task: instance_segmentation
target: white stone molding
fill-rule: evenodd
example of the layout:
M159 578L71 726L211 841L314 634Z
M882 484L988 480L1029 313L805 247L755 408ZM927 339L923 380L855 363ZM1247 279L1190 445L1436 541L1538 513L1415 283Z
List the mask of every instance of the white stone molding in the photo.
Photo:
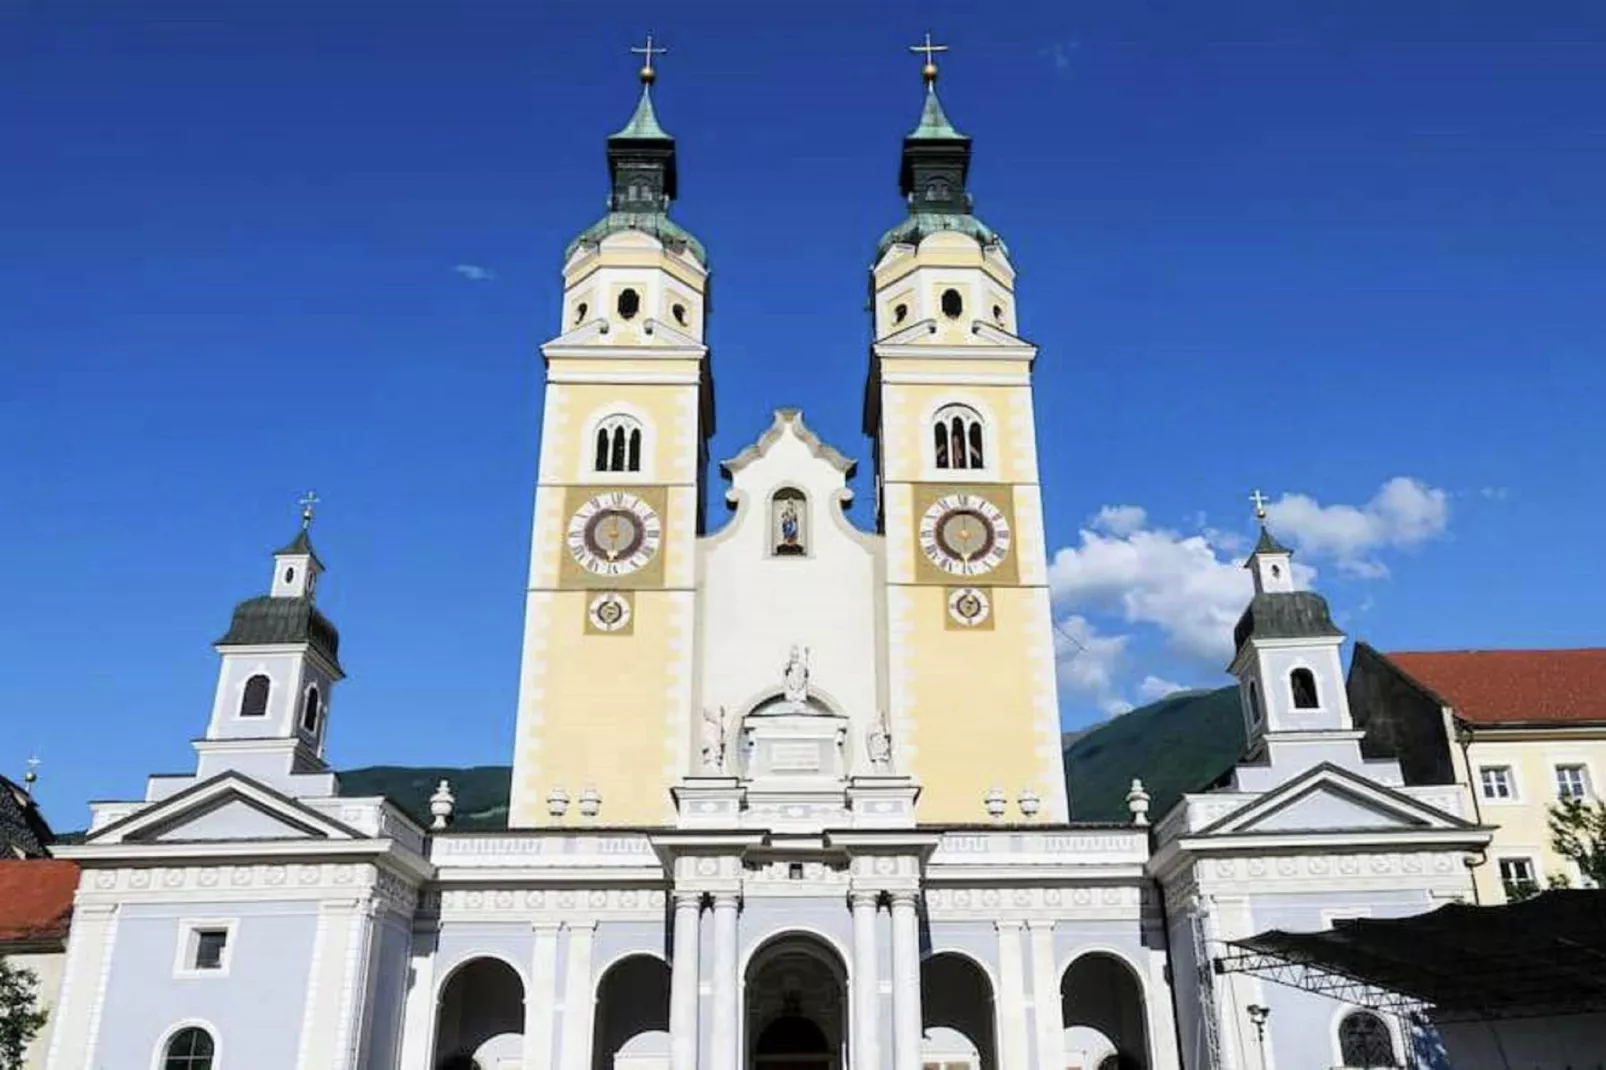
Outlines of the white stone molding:
M917 894L900 889L891 893L893 1001L894 1070L921 1070L921 1051L922 1029Z
M880 1024L878 1011L879 987L877 980L878 945L877 936L878 894L870 891L854 891L849 895L853 933L852 984L852 1026L850 1034L850 1054L852 1058L852 1070L881 1070L879 1047Z
M334 1052L336 1061L333 1065L341 1070L357 1070L362 1059L363 1021L366 1016L368 999L371 989L372 944L379 904L371 900L361 899L348 904L350 930L344 956L339 1004L339 1023Z
M113 909L106 918L103 951L95 981L95 993L85 1032L86 1038L86 1048L84 1062L85 1068L97 1066L96 1058L100 1037L100 1027L116 944L121 912Z
M557 991L557 955L560 924L554 921L544 921L533 924L533 955L531 973L531 986L525 1000L525 1016L523 1058L523 1070L553 1070L554 1013Z
M568 941L564 987L564 1014L561 1039L561 1070L590 1070L595 1003L592 985L592 958L595 922L575 922L568 925Z
M699 956L702 895L695 892L676 892L674 900L672 941L670 1030L671 1036L671 1070L697 1070L698 1061L699 1001Z
M429 936L415 931L408 957L410 977L404 1005L399 1067L427 1066L432 1063L436 1009L435 968L437 953L431 942L422 951L417 944L421 935L428 941ZM309 990L308 999L314 998Z
M997 1015L995 1034L1001 1070L1028 1070L1028 1030L1022 938L1023 921L1012 919L996 921L997 936L998 976L994 992Z
M738 911L739 901L735 894L722 892L713 895L713 919L714 923L710 1052L707 1064L710 1070L737 1070L739 1063L738 1054L740 981L737 968Z
M1031 920L1027 923L1031 950L1032 982L1038 1070L1061 1070L1065 1065L1063 1010L1061 999L1061 974L1057 968L1054 947L1054 922L1046 920Z

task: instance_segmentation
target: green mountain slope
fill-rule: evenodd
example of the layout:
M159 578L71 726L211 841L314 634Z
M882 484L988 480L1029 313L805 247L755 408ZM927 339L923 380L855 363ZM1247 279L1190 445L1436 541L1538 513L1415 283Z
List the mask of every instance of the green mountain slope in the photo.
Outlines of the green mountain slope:
M371 766L338 772L341 796L385 796L427 829L431 821L428 800L441 779L449 780L456 800L452 829L459 832L507 828L511 773L508 766L486 766L467 768Z
M1126 821L1131 818L1125 798L1133 777L1141 778L1151 797L1150 820L1159 820L1184 793L1199 790L1232 768L1244 751L1245 739L1237 687L1231 686L1216 690L1181 692L1128 712L1075 737L1063 751L1073 821Z

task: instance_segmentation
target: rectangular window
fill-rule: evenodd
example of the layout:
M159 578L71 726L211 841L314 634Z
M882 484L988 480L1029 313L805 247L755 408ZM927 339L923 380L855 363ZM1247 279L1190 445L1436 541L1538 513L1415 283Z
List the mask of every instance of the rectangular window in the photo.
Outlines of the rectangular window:
M1510 800L1514 797L1513 783L1510 766L1485 766L1480 768L1480 779L1482 798L1492 800Z
M227 931L222 929L203 929L194 931L192 968L198 970L218 970L222 968L227 941Z
M1564 764L1555 767L1556 782L1558 799L1587 798L1590 793L1587 771L1582 764Z
M1531 859L1520 857L1509 857L1498 860L1498 868L1502 884L1507 900L1512 901L1528 898L1539 891L1535 873L1535 868Z

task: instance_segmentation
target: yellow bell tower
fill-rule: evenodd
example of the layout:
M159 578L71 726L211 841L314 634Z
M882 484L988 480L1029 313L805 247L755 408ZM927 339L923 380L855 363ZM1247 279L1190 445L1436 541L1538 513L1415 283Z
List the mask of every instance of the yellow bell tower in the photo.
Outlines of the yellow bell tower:
M656 50L648 38L639 104L627 125L606 142L612 190L608 214L577 237L565 252L562 333L542 347L547 369L540 463L534 513L509 822L510 826L662 824L674 816L669 787L691 767L695 561L708 437L713 433L713 395L704 335L708 274L705 249L667 215L677 191L675 144L656 119L651 96Z
M975 216L967 188L971 141L952 126L935 93L937 70L927 38L924 100L919 126L904 139L900 181L910 214L881 239L873 272L873 346L865 400L865 431L874 441L879 523L886 538L887 671L891 724L910 772L923 784L917 816L921 823L979 822L1002 806L1005 820L1067 821L1068 807L1062 766L1052 626L1035 436L1031 372L1037 349L1016 334L1015 273L1002 240Z

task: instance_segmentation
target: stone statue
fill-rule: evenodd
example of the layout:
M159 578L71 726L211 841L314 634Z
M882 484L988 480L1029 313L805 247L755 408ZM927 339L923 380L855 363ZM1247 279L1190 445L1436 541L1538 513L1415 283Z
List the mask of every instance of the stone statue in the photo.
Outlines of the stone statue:
M725 771L726 743L726 715L724 707L720 707L718 712L705 708L702 713L701 746L702 772L719 775Z
M804 647L801 652L795 644L790 651L789 659L783 671L784 697L788 703L807 703L809 682L808 649Z
M873 771L880 773L891 772L892 746L890 728L886 714L883 710L879 715L875 724L871 726L867 736L867 752Z

